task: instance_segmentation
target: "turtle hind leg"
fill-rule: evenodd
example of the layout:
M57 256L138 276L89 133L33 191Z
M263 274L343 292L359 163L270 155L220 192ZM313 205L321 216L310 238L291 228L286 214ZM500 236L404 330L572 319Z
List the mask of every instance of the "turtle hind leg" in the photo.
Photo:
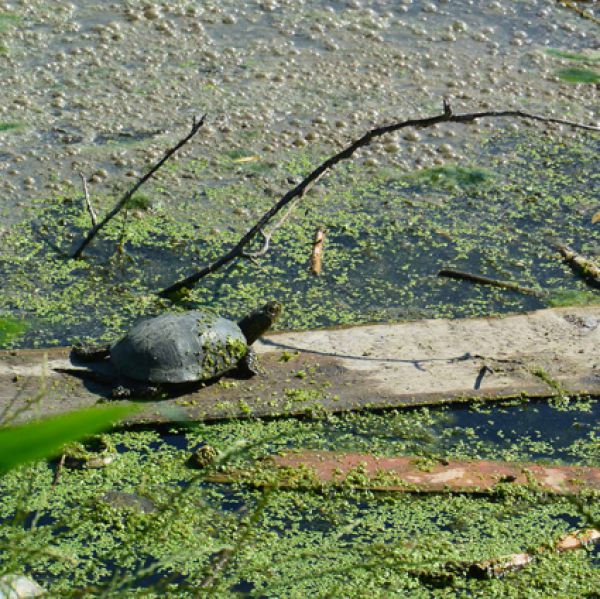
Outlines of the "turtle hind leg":
M71 356L76 359L85 362L93 362L102 360L110 356L110 345L91 345L75 344L71 350Z
M240 360L234 374L238 377L246 379L264 373L260 366L260 362L256 353L252 348L249 348L245 356Z

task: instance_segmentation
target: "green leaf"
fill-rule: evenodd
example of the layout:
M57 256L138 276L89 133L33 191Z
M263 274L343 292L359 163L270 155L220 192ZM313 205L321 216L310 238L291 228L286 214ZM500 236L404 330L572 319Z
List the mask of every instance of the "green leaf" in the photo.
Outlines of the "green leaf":
M0 428L0 475L18 466L30 461L57 456L64 445L103 430L122 418L138 410L138 406L129 405L125 406L112 406L88 408L58 416L15 426Z
M24 126L23 125L22 123L14 122L0 122L0 132L4 132L14 130L20 129Z
M2 347L21 335L27 330L28 326L26 322L12 317L0 317L0 347Z
M558 49L551 48L546 50L546 53L553 56L570 60L577 61L592 63L600 62L600 54L596 53L590 54L585 54L574 52L566 51Z
M557 74L560 79L572 83L600 83L600 73L597 72L590 69L580 68L566 68L558 71Z
M18 26L21 20L19 16L15 14L6 12L0 12L0 32L4 32L10 27L14 27Z

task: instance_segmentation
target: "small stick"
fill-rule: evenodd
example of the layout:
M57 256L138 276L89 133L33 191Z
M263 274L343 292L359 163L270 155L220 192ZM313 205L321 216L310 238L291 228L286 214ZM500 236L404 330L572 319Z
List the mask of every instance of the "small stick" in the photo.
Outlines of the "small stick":
M262 496L259 501L253 512L246 523L242 524L242 531L233 547L229 548L225 548L219 551L215 559L211 565L211 570L205 578L199 583L199 588L214 590L215 583L218 583L218 576L228 567L229 563L241 550L250 540L250 538L255 531L256 527L264 512L271 494L271 490L267 490Z
M54 474L51 490L54 490L58 484L66 458L66 454L62 453L59 460Z
M579 7L575 2L568 0L557 0L562 6L575 12L580 16L593 22L600 25L600 19L596 18L590 10L585 10Z
M242 255L245 248L263 228L278 212L295 199L303 196L314 183L341 161L348 159L359 149L368 145L375 139L387 134L406 128L428 128L444 122L470 123L483 118L500 118L509 117L546 123L560 124L583 130L600 132L600 127L578 123L569 120L546 117L519 110L507 110L454 114L448 99L443 99L443 112L436 116L406 120L374 128L336 154L327 159L310 173L295 187L283 195L239 240L234 246L220 257L199 270L158 292L160 297L169 297L185 288L190 289L203 278L213 273Z
M322 270L322 265L323 249L325 237L325 231L320 226L315 232L312 251L310 259L310 270L315 275L320 275Z
M146 181L152 177L162 166L166 162L180 149L192 139L203 125L205 120L206 115L203 115L198 122L194 117L192 127L190 132L174 146L165 152L162 158L157 162L134 184L130 190L126 192L110 211L100 222L92 226L87 235L79 244L71 254L70 258L74 259L80 257L83 251L94 238L97 234L127 203L130 199Z
M79 174L83 184L84 193L84 197L88 213L89 213L92 225L94 228L97 224L97 217L92 204L90 196L86 178L84 174L81 171Z
M568 246L558 243L557 242L556 247L569 265L583 276L584 280L596 287L600 286L600 268L593 262L587 258L576 252Z
M233 549L223 549L218 553L216 558L211 565L211 572L200 582L199 588L211 588L219 575L222 569L227 565L233 554Z
M542 297L543 297L547 294L543 291L537 290L532 288L524 287L516 283L494 279L481 275L474 274L454 269L446 268L438 271L438 276L447 277L456 279L465 280L475 283L484 284L516 291L520 293Z

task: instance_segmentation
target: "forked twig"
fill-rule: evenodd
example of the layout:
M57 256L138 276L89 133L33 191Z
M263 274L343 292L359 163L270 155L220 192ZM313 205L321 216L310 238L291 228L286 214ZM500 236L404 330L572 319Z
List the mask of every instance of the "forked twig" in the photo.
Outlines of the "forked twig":
M270 246L270 242L273 235L288 219L296 204L292 203L281 218L266 234L262 228L259 232L263 237L263 244L261 248L254 252L248 252L242 251L240 256L252 260L265 255L268 251Z
M454 114L448 100L444 98L443 113L435 116L417 119L411 119L372 129L337 154L329 158L316 168L295 187L282 196L240 239L233 247L219 258L198 271L187 277L158 292L159 296L168 297L184 289L193 287L201 279L214 272L235 259L241 257L245 248L273 217L282 209L296 198L302 197L317 180L338 163L351 157L357 150L370 144L372 140L387 134L409 127L427 128L444 122L469 123L482 118L494 118L509 117L564 125L580 129L600 132L600 127L582 124L562 119L545 117L519 110L490 111L460 114Z
M198 121L194 118L191 131L173 147L166 151L162 158L157 162L134 184L130 190L126 192L110 211L104 217L101 221L93 225L84 239L82 240L71 254L69 258L76 258L80 257L83 251L105 225L116 216L143 184L155 174L162 166L166 162L180 149L192 139L203 125L205 120L206 114Z

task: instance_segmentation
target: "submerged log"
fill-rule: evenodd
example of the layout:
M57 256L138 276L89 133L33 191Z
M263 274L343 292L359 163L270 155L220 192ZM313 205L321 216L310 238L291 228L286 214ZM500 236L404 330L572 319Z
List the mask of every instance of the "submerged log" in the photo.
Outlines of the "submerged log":
M481 275L470 273L464 271L448 268L444 268L438 272L438 276L464 280L475 283L493 286L518 292L524 294L540 297L547 295L544 291L522 286L520 284L509 281L500 280Z

